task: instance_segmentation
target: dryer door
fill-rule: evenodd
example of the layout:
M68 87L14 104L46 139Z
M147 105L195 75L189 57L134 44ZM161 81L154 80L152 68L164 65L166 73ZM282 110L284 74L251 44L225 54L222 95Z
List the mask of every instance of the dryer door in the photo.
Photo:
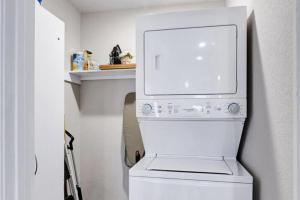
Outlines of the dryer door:
M146 31L144 34L145 50L144 48L145 68L144 72L145 80L145 95L176 95L233 94L237 92L237 68L236 63L237 55L237 27L234 25L227 25L225 26L220 26L163 30Z

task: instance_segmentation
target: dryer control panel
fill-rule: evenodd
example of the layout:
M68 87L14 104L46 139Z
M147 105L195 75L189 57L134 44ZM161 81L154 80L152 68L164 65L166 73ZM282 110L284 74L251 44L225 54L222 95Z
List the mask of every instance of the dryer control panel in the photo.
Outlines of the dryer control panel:
M220 99L192 99L186 100L183 99L179 100L137 100L137 117L140 118L176 118L180 119L185 118L189 119L206 118L246 118L247 112L246 114L247 109L246 100L244 99L226 99L228 100Z

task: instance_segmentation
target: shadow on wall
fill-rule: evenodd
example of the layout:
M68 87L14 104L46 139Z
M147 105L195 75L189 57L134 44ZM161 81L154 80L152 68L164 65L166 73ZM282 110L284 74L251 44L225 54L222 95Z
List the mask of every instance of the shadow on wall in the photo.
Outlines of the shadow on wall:
M131 92L126 95L126 96L124 100L123 117L123 127L122 134L123 132L122 143L122 147L121 151L123 163L123 188L127 196L127 200L129 197L129 169L135 165L136 161L136 152L139 152L142 156L144 151L144 147L139 126L136 115L136 94L135 92Z
M75 95L74 95L77 105L78 110L80 110L80 87L79 89L80 86L73 84L71 84L72 90Z
M121 151L122 163L123 161L122 165L123 175L122 179L123 189L126 195L127 199L129 199L129 171L130 169L126 166L124 160L125 162L125 156L124 151L126 150L125 147L124 139L122 137L122 144Z
M272 131L268 107L268 101L266 93L266 87L264 75L264 67L263 67L256 21L254 11L248 19L248 72L248 117L245 124L243 137L241 141L240 149L238 157L252 175L254 179L254 193L253 200L275 200L280 199L280 189L278 185L276 162L274 154L274 147L272 141Z

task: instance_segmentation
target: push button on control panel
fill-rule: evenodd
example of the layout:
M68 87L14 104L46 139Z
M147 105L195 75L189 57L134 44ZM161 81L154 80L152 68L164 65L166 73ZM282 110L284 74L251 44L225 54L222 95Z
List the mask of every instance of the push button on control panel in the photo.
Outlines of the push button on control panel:
M240 110L240 105L236 103L231 103L230 105L229 103L228 110L231 114L238 114Z
M148 115L151 114L152 110L152 106L149 104L144 104L142 108L142 112L144 115Z

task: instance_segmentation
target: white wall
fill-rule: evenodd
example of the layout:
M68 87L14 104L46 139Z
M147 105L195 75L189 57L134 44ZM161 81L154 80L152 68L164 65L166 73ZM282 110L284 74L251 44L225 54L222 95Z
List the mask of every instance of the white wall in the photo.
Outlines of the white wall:
M65 129L69 131L75 138L74 145L74 156L75 156L77 171L78 169L79 178L80 180L80 146L81 142L80 125L81 122L80 117L80 86L73 84L65 83Z
M229 0L227 5L248 5L253 8L253 12L249 13L248 26L248 84L249 116L245 131L243 145L240 150L240 158L254 176L254 200L284 200L292 199L293 191L293 87L294 35L294 4L295 0L286 1L278 0Z
M123 200L128 199L128 170L124 165L124 147L122 135L123 107L126 94L135 90L134 80L104 80L102 81L84 81L81 87L81 150L81 156L80 160L81 170L81 182L83 191L84 199L95 200Z
M0 200L15 199L31 200L32 196L31 192L33 184L34 156L34 82L34 24L35 20L34 15L34 1L2 0L0 2L0 59L0 138Z
M299 200L300 198L300 139L299 135L300 131L300 107L297 102L300 102L300 1L296 1L296 19L295 24L297 28L295 34L296 32L297 47L296 45L295 71L294 76L295 74L295 80L297 87L295 90L296 91L295 104L297 111L295 115L297 122L294 127L295 127L295 131L294 133L295 139L294 141L296 153L294 156L295 162L295 167L294 171L296 174L294 175L295 179L294 183L295 185L295 190L294 192L295 196L294 200Z
M109 55L114 45L119 44L123 50L130 50L135 56L135 21L137 16L145 14L160 12L168 12L181 10L202 9L200 8L219 7L224 6L223 0L218 0L220 1L205 2L194 4L186 4L171 6L165 6L148 8L121 10L109 12L102 12L94 13L82 14L81 33L81 47L84 49L88 49L94 52L94 57L100 64L109 63Z

